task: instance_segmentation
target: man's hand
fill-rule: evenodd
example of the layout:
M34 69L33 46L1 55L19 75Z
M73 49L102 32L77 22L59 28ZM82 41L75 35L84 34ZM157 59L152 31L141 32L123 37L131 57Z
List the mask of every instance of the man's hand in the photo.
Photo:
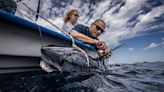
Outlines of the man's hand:
M111 57L112 53L111 51L107 51L109 50L107 49L103 50L99 50L97 51L99 56L106 56L107 58Z
M107 58L111 57L112 53L111 51L107 51L106 56Z
M106 43L103 41L98 41L96 44L96 46L98 49L105 50L107 47Z

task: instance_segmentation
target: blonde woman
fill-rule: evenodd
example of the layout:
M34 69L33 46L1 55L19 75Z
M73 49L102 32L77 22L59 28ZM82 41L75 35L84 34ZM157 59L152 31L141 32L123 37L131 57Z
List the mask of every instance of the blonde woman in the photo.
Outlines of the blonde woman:
M77 10L73 9L69 11L69 13L68 11L64 17L64 23L62 29L64 31L68 33L69 34L72 29L73 29L76 24L77 26L77 21L79 17L78 12ZM41 61L40 64L40 66L44 71L49 72L58 71L56 70L47 63L45 61Z
M76 9L72 9L66 13L66 16L65 14L63 21L64 19L64 23L62 29L62 30L68 33L69 34L72 29L73 27L74 29L74 26L78 24L77 21L79 17L78 11Z

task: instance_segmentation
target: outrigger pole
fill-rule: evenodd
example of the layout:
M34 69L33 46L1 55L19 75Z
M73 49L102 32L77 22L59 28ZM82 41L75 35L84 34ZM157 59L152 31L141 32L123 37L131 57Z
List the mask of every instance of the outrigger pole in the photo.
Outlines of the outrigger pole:
M39 0L38 3L37 12L38 14L36 14L36 18L35 21L39 20L38 19L38 16L40 15L38 15L40 10L40 1L42 0Z

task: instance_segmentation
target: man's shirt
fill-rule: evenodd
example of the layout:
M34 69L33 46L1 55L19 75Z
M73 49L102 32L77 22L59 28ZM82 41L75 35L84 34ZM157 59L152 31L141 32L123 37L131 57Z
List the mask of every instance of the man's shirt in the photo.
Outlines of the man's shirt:
M93 38L91 35L90 30L89 32L89 27L85 26L81 24L79 24L75 26L72 30L76 30L78 32L90 37ZM98 39L96 38L95 38L93 39Z

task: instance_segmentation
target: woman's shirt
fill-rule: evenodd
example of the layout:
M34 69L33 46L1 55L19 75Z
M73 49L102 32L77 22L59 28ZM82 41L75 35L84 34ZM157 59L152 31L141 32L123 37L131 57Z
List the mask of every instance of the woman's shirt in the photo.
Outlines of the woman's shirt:
M71 22L67 22L63 24L62 29L64 31L69 34L74 27L75 26L79 23L75 23L74 26Z

